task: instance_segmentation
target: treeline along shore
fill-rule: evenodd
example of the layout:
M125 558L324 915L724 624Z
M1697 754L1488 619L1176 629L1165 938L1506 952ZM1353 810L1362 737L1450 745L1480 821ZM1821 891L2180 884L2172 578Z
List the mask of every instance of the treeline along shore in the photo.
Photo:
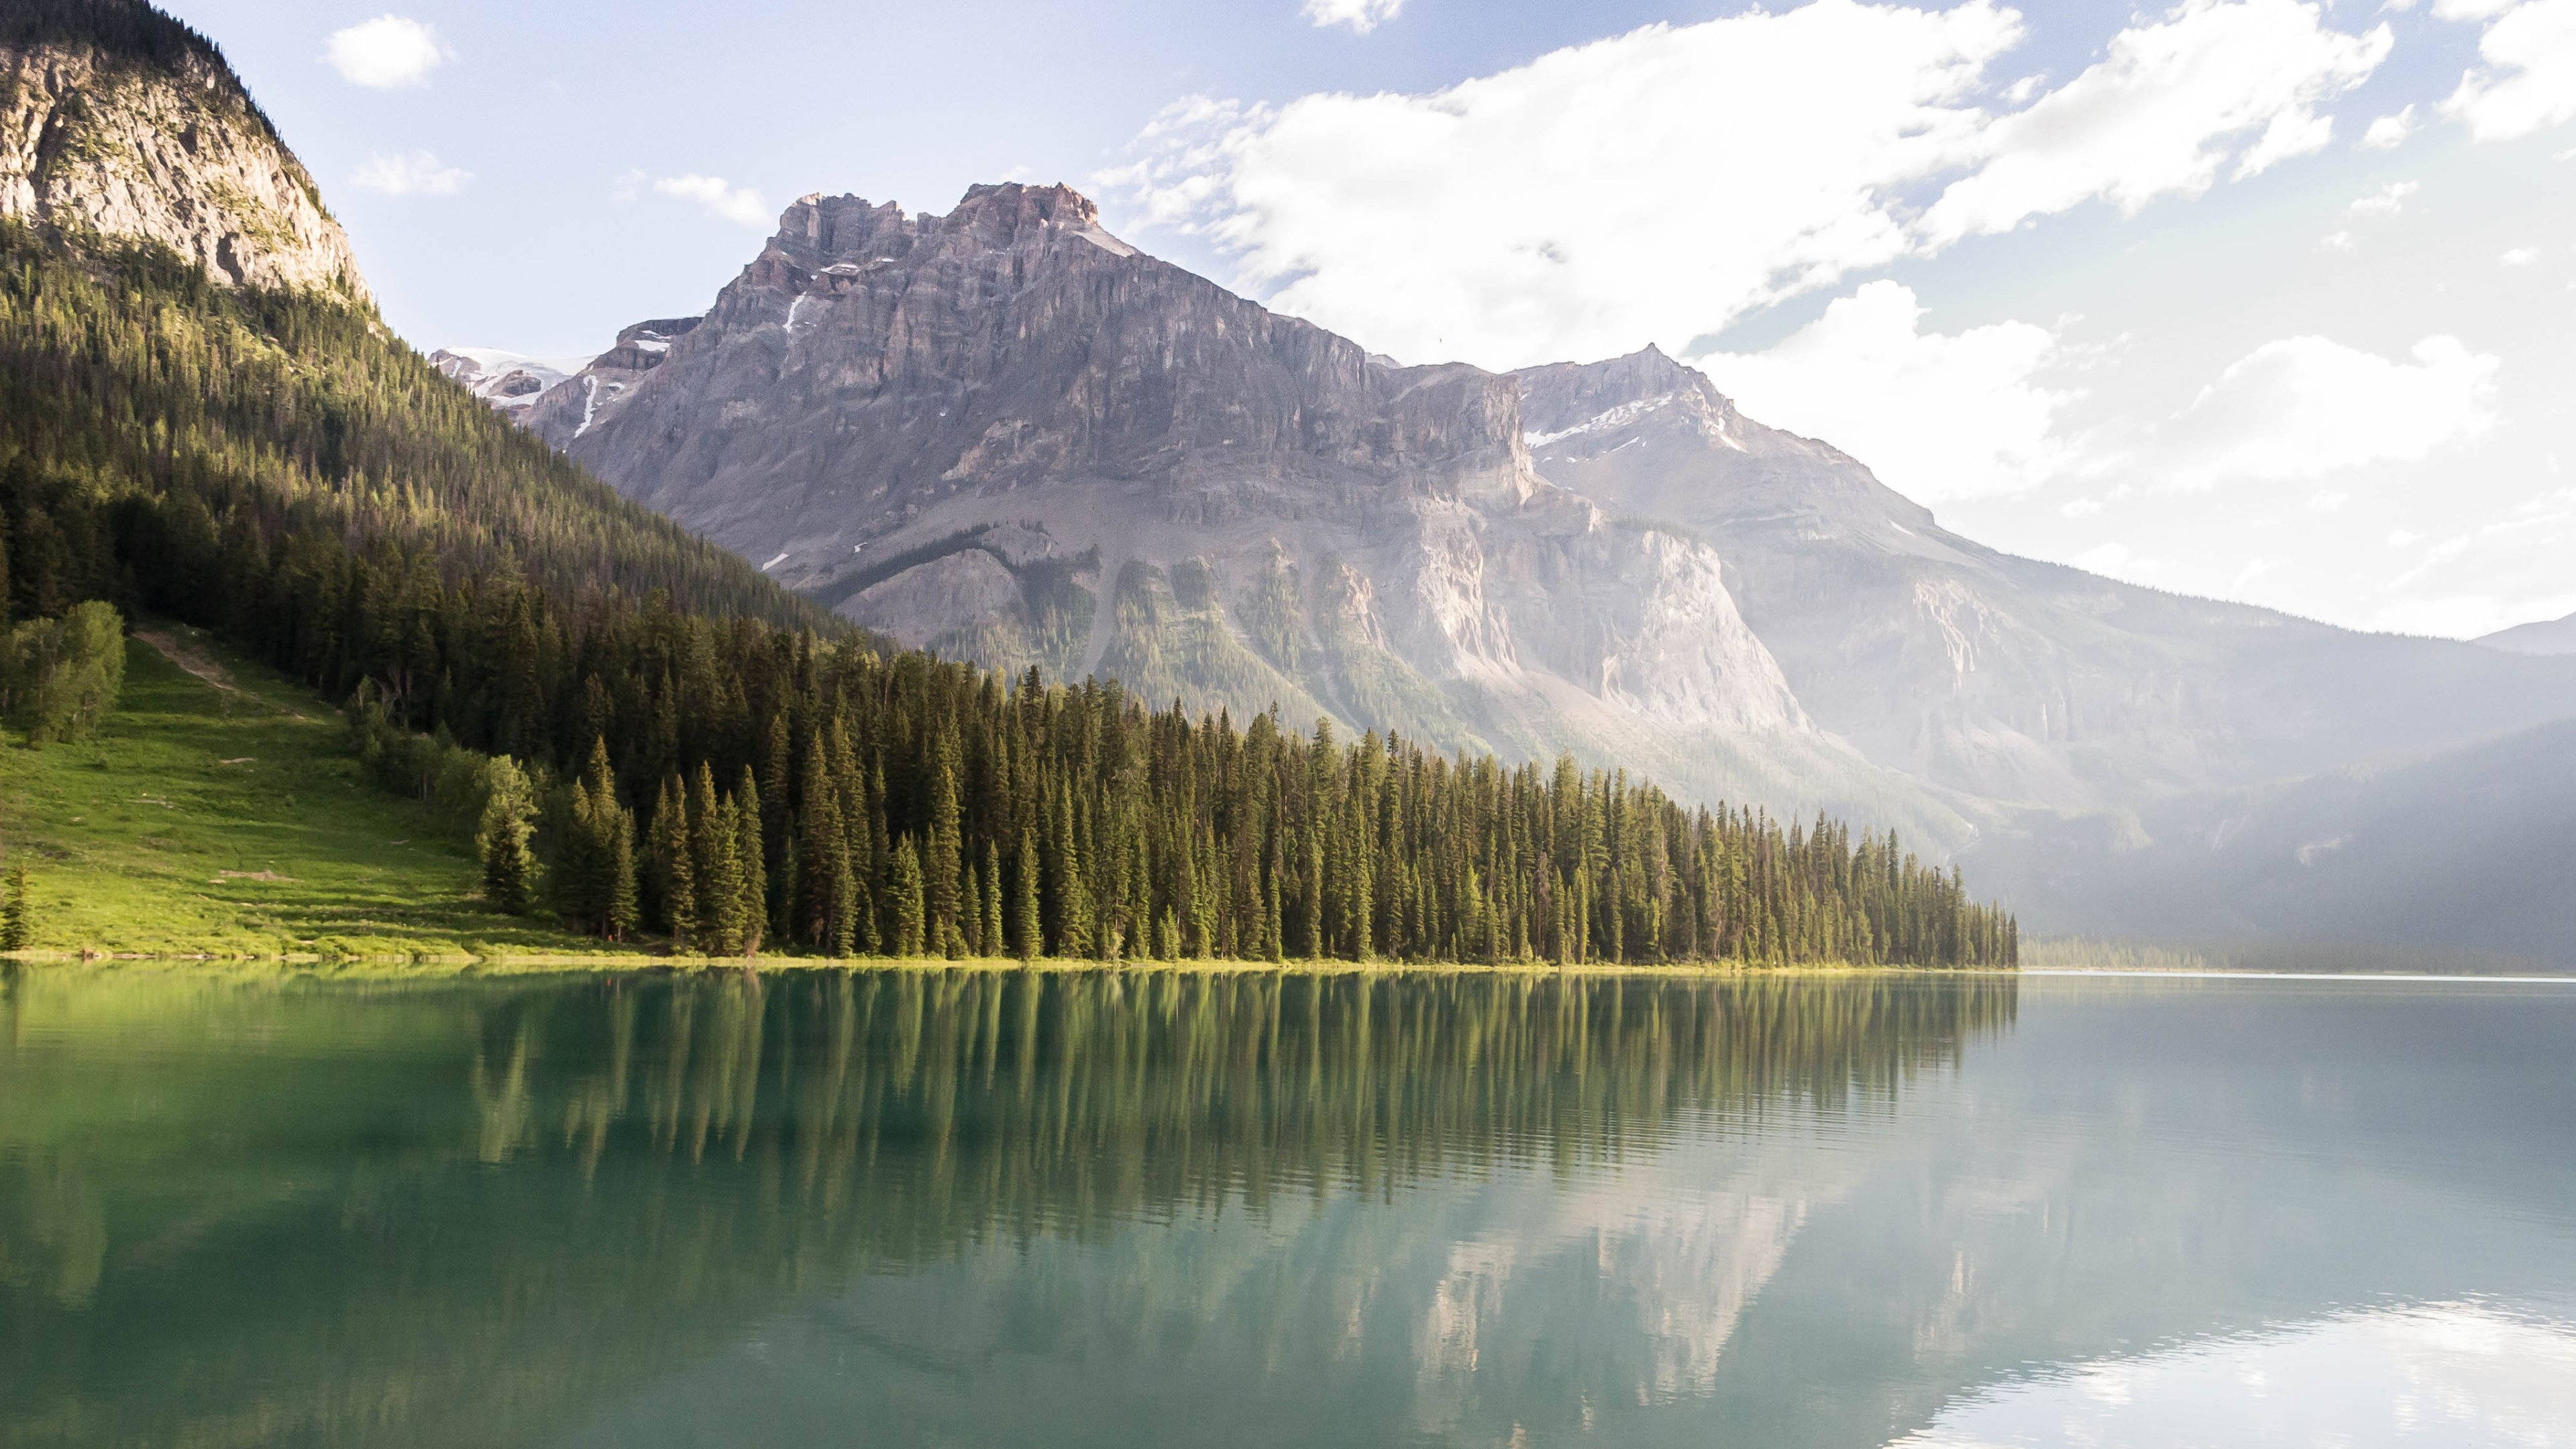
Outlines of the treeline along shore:
M481 844L490 899L612 940L667 935L675 949L723 956L791 947L834 955L1605 963L1691 962L2011 965L2017 924L1888 836L1682 804L1620 772L1442 757L1402 740L1150 709L1112 684L1017 681L865 637L583 474L445 379L366 310L329 297L217 286L169 253L0 228L0 595L16 620L54 619L93 599L202 626L350 707L355 743L380 781L430 800Z

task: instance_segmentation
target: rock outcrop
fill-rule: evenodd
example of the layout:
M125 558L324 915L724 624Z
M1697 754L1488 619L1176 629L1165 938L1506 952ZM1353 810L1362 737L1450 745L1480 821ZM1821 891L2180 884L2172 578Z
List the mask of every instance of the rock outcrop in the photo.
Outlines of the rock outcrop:
M788 207L777 234L694 327L631 338L529 408L527 423L617 486L881 632L1004 668L1116 677L1150 699L1398 731L1436 745L1541 760L1561 749L1650 771L1689 790L1790 806L1870 804L1909 791L1815 728L1730 594L1718 551L1682 530L1615 517L1532 468L1515 381L1464 365L1400 367L1314 325L1276 314L1110 236L1085 198L1063 187L976 186L948 216L914 215L852 197L807 197ZM1910 797L1895 813L1955 830L1946 805Z
M363 304L369 297L344 233L324 207L314 181L275 133L211 43L149 7L124 0L100 0L90 5L43 4L0 22L0 216L57 232L146 240L170 246L222 283L326 291Z

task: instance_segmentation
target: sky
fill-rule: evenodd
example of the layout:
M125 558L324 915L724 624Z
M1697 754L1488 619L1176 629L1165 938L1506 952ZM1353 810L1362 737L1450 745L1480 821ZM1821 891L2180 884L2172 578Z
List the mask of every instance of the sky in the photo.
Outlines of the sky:
M2096 5L1333 0L895 5L794 0L552 0L547 4L162 0L217 40L325 189L392 324L413 342L584 357L635 319L696 313L756 254L785 202L821 190L943 212L976 181L1068 182L1097 199L1109 228L1148 250L1408 362L1462 360L1493 368L1614 356L1653 344L1702 368L1754 418L1832 442L1981 542L2180 592L2243 600L2359 628L2462 637L2576 611L2576 23L2576 0L2204 0L2132 11Z

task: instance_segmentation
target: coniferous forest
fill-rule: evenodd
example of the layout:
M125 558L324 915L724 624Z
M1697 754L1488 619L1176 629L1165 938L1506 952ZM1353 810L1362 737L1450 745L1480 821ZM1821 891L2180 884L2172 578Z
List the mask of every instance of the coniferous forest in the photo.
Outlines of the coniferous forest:
M0 589L10 619L52 618L89 599L204 626L351 707L354 739L380 780L444 803L481 844L488 899L505 910L546 911L611 940L668 934L676 949L722 956L792 947L835 954L1650 963L1710 960L1999 966L2017 960L2016 923L1887 837L1738 810L1689 808L1622 773L1438 757L1402 740L1150 709L1112 684L1011 680L866 637L586 476L450 382L367 313L322 298L219 288L166 252L81 246L0 225Z

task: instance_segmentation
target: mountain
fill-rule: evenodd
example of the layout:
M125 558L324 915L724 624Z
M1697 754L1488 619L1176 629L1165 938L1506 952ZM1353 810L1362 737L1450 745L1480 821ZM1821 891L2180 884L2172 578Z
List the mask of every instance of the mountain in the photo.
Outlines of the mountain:
M2249 606L2180 597L2002 553L1952 533L1838 449L1748 420L1704 375L1658 352L1496 374L1461 365L1404 367L1128 247L1069 189L978 186L945 218L847 197L806 197L703 318L649 322L524 411L529 425L617 486L873 629L1003 667L1114 675L1151 696L1244 710L1267 705L1526 759L1560 749L1641 763L1682 788L1794 807L1819 800L1934 829L1937 839L2050 838L2061 814L2113 811L2435 750L2576 713L2576 661L2522 659L2462 643L2361 634Z
M433 366L504 416L517 421L543 392L582 370L589 359L540 359L496 348L458 347L433 350L427 358Z
M326 209L312 177L288 150L209 40L149 6L105 0L14 0L0 16L0 215L48 233L158 243L187 258L215 281L326 292L363 306L370 300L344 233Z
M532 610L516 627L541 631L544 614L611 591L638 601L657 589L677 608L813 625L825 617L733 557L615 494L488 410L384 328L342 233L301 165L206 38L138 0L18 0L0 13L0 211L0 469L0 617L46 615L93 596L220 627L308 680L349 686L321 662L439 589L477 583ZM455 617L415 623L398 649L425 660L470 627Z
M2488 647L2523 654L2553 656L2576 655L2576 614L2557 619L2517 625L2479 638L2474 642Z
M1670 521L1709 541L1725 561L1725 583L1809 714L1878 763L1964 793L2056 811L2129 810L2169 797L2276 780L2442 747L2576 713L2576 661L2513 659L2468 643L2356 633L2260 608L2178 596L1996 551L1950 532L1838 450L1749 421L1703 375L1652 350L1606 363L1539 367L1516 374L1534 467L1616 515Z
M2561 721L2408 760L2322 772L2304 779L2154 802L2120 830L2103 817L2060 825L2037 850L2004 838L1981 843L1967 855L1970 872L2024 905L2039 929L2215 945L2243 942L2377 943L2480 953L2512 963L2576 967L2576 913L2568 909L2576 855L2576 720Z
M1292 718L1395 731L1434 746L1542 760L1562 749L1640 769L1697 794L1758 799L1782 808L1851 807L1962 839L1965 821L1939 796L1876 768L1815 724L1725 586L1720 552L1679 528L1613 515L1532 465L1514 379L1460 365L1404 367L1140 252L1103 230L1091 202L1068 189L976 186L946 217L848 198L805 197L703 318L641 323L583 373L541 395L527 424L624 492L728 547L855 621L901 640L1007 669L1116 676L1142 696L1246 716L1277 703Z

